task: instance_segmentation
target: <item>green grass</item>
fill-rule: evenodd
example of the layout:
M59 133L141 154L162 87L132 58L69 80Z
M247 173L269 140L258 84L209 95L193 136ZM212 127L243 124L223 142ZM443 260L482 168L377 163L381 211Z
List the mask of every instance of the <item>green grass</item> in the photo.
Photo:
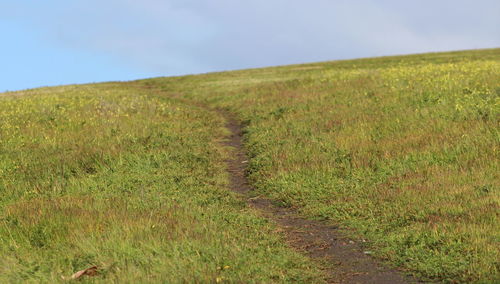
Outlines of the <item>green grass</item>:
M107 84L47 88L15 93L0 98L0 262L0 283L34 282L53 283L96 264L99 268L99 277L85 279L90 282L144 283L241 282L313 282L322 281L322 276L313 263L286 247L272 224L257 215L232 193L228 191L224 160L230 153L217 143L227 134L222 127L224 121L214 113L122 84Z
M270 197L282 205L294 207L307 216L355 229L354 234L367 239L376 256L425 277L447 281L499 281L500 199L499 149L500 141L500 49L390 57L310 64L172 78L158 78L140 81L144 84L233 111L247 125L245 139L250 156L250 176L259 194Z
M422 277L451 282L499 282L500 200L500 49L375 58L297 65L179 77L149 79L132 82L46 88L6 94L0 98L0 213L0 282L53 282L91 265L101 266L101 275L88 281L103 282L240 282L252 279L258 282L318 282L322 280L316 264L286 247L273 225L258 216L226 188L229 182L223 161L231 152L216 143L226 135L223 119L213 112L186 102L191 101L227 109L236 114L245 126L245 145L250 155L249 176L256 190L254 194L267 196L283 206L295 207L303 216L345 226L353 236L366 239L375 256Z

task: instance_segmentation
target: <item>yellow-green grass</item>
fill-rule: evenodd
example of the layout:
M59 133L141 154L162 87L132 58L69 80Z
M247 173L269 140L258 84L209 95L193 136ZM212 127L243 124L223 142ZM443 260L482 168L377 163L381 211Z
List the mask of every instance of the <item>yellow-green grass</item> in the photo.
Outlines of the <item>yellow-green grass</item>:
M218 143L226 134L223 119L210 111L167 98L129 84L107 83L101 84L37 89L0 95L0 283L52 283L61 281L75 272L96 265L100 269L97 277L83 279L88 282L147 283L285 282L322 282L322 275L309 260L286 247L272 224L259 217L234 194L226 189L228 181L224 160L231 152Z
M225 135L223 120L217 113L185 103L185 99L225 108L238 115L245 126L245 145L250 155L249 176L258 194L270 197L279 204L296 208L304 215L354 229L351 234L368 240L367 245L374 255L423 277L460 282L494 282L499 279L499 229L500 49L485 50L352 60L167 78L158 78L129 83L112 83L37 89L0 95L0 282L53 282L91 265L100 266L100 276L89 280L99 282L214 282L221 281L292 282L319 282L322 276L310 261L285 247L271 224L258 217L227 189L228 178L223 161L230 153L217 142Z
M280 204L296 208L304 215L355 229L353 234L366 239L375 256L407 269L421 276L440 280L467 282L471 281L492 282L499 281L500 205L500 170L499 166L500 124L500 49L483 50L364 59L258 69L171 78L155 78L138 82L167 92L227 109L237 114L245 126L245 144L250 155L249 174L258 194L268 196Z

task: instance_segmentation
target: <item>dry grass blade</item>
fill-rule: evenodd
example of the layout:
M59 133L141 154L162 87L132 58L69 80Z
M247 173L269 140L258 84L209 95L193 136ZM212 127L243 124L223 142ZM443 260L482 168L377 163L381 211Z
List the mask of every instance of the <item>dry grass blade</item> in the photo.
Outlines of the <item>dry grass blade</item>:
M77 280L84 276L95 276L98 274L98 270L97 266L92 266L92 267L79 271L73 274L70 278L70 280Z

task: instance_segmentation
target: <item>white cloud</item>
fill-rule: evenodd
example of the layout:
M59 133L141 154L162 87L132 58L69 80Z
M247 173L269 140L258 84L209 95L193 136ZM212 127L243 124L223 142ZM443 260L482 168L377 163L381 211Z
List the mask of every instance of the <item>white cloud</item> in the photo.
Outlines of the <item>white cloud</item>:
M496 1L433 1L425 0L412 2L402 1L375 0L342 1L320 0L305 1L293 0L256 0L252 1L218 0L178 0L166 1L158 0L60 1L51 0L23 6L14 17L26 19L32 19L36 29L42 30L52 39L73 48L87 49L121 57L125 61L151 71L160 71L166 74L198 72L354 57L458 49L500 46L500 4ZM16 6L11 5L5 9L12 9ZM24 4L16 4L18 8Z

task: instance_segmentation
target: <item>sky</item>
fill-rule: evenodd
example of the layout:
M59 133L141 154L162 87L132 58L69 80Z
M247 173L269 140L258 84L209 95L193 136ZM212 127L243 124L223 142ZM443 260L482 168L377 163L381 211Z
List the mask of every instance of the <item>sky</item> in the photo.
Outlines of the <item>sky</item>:
M352 58L453 50L500 47L500 0L421 0L417 1L379 0L156 0L0 0L0 92L52 85L136 79L160 76L169 76Z

